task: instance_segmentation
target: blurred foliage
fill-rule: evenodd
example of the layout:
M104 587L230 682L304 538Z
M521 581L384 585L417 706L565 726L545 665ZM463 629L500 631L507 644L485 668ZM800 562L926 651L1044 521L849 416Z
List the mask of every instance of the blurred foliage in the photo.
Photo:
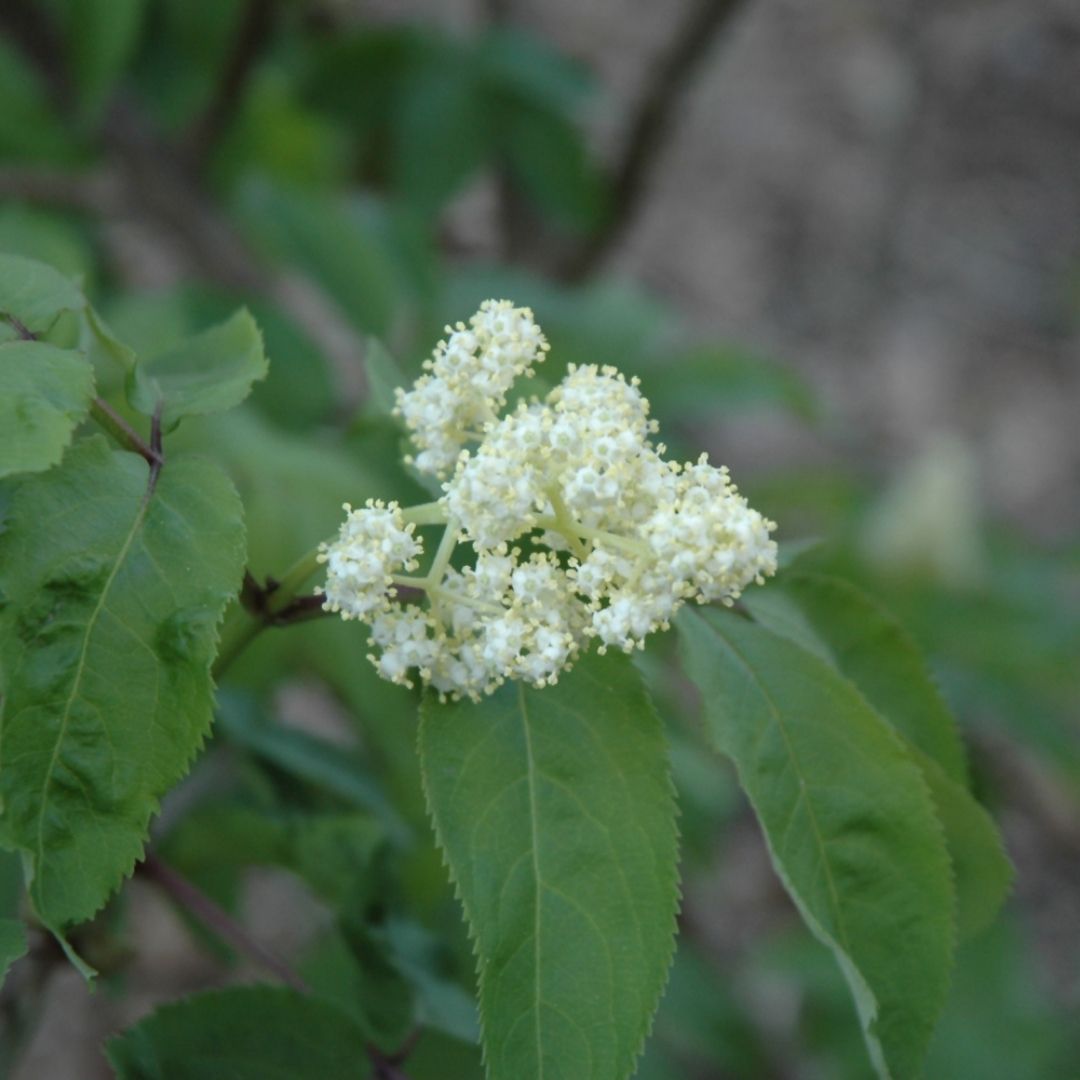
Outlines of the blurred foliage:
M398 461L400 435L388 413L395 382L415 375L446 321L462 318L492 294L531 304L553 347L535 386L557 382L566 363L613 363L639 376L670 445L694 446L694 433L737 414L789 425L818 450L800 465L746 474L747 494L779 524L782 539L829 536L798 565L856 581L911 629L971 741L976 782L992 811L1009 798L983 753L989 735L1035 760L1075 804L1080 797L1080 547L1044 550L983 517L963 448L937 447L891 483L871 460L844 458L845 439L794 358L772 358L741 342L695 340L664 301L622 281L557 282L533 265L463 258L453 234L455 200L484 181L509 185L537 232L563 241L592 234L609 215L615 192L584 137L583 112L596 94L586 71L533 35L501 26L461 38L430 24L335 24L333 5L271 3L270 26L240 84L229 91L226 74L250 33L251 6L238 0L43 0L38 10L58 36L74 106L53 92L47 73L11 38L0 36L0 165L50 167L75 180L112 159L109 123L120 103L181 148L195 143L219 108L223 119L195 185L221 208L262 267L302 276L330 300L367 352L370 401L343 406L341 371L297 313L263 290L229 282L196 257L149 290L123 257L115 228L81 207L12 200L0 207L0 250L44 260L84 280L111 325L145 357L160 356L246 302L263 333L271 370L246 406L223 419L191 417L173 440L178 454L210 453L229 470L245 502L253 574L272 576L336 526L343 498L429 499ZM186 787L197 808L158 840L177 865L228 905L237 902L236 859L287 868L323 899L355 890L357 918L327 926L310 944L304 970L379 1046L395 1047L417 1020L429 1027L408 1061L414 1078L480 1076L471 1001L473 960L422 811L415 755L416 697L377 679L364 660L362 635L316 623L262 638L234 671L206 760ZM840 973L784 906L723 955L692 929L685 936L639 1077L650 1080L692 1076L864 1077L866 1056ZM1080 1059L1075 1029L1033 958L1030 913L1017 901L1004 924L964 944L926 1074L934 1080L1066 1077ZM666 722L682 804L685 892L696 917L727 918L703 899L747 813L728 766L708 753L697 724L677 719L693 696L668 660L666 642L639 661ZM344 720L335 740L282 722L284 690L313 683L328 693ZM379 873L354 882L326 872L344 845ZM15 868L0 856L0 916L18 910ZM296 835L315 828L321 862L298 859ZM117 379L101 366L98 388L119 406Z

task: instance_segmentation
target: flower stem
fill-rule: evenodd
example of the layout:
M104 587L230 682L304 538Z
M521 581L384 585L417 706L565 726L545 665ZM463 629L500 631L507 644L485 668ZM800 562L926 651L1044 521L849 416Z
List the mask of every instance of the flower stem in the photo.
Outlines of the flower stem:
M218 653L213 669L213 677L217 680L260 632L268 626L282 625L312 617L313 613L306 601L313 598L298 598L297 593L319 569L319 546L302 555L285 573L279 581L268 577L265 586L261 586L249 574L240 598L241 602L231 610L222 629Z
M445 508L439 500L401 509L402 518L405 522L420 525L445 524L447 518Z

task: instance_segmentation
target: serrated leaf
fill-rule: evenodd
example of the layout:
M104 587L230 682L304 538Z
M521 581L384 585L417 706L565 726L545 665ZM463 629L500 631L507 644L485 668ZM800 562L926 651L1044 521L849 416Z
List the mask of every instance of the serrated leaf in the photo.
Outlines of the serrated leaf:
M137 364L129 375L127 393L131 405L146 415L153 415L160 405L165 425L170 426L183 416L221 412L233 408L247 397L254 382L266 376L268 367L260 331L249 311L242 309L227 320Z
M946 775L962 785L968 783L965 752L954 721L916 645L898 621L871 598L843 580L822 575L796 572L783 575L778 581L743 598L756 621L822 655L854 683L905 739L938 762ZM802 621L801 633L796 627Z
M459 891L478 955L483 1042L490 1080L515 1080L559 1076L585 1080L619 1080L630 1075L650 1024L672 955L677 893L675 810L661 725L628 658L622 656L586 657L555 686L539 690L511 683L480 703L440 704L429 698L422 708L420 746L426 793L437 834Z
M719 750L731 757L763 828L775 868L812 932L832 950L852 990L871 1059L880 1076L902 1079L919 1075L934 1025L944 1003L953 952L954 897L945 843L926 784L897 735L828 663L779 636L725 611L683 611L677 619L686 670L703 694L707 729Z
M35 341L16 341L0 345L0 478L14 473L43 471L59 462L75 428L87 413L94 391L93 369L85 358L78 353Z
M16 255L0 254L0 315L15 318L30 334L41 335L48 331L62 312L81 312L87 304L78 285L47 264ZM0 342L15 340L22 336L18 329L0 317Z
M743 599L758 622L823 657L857 686L870 703L901 737L929 787L944 829L956 879L958 932L965 937L984 928L995 918L1012 881L1012 869L993 821L968 790L965 752L950 713L915 644L898 621L871 598L843 580L816 574L786 574L767 588Z
M370 1074L363 1032L346 1014L328 1002L286 988L251 986L208 992L163 1007L107 1044L107 1056L119 1080L346 1080L362 1080Z
M54 930L92 916L140 857L149 820L161 796L183 775L210 727L212 695L210 670L222 610L239 585L244 559L244 534L240 502L228 478L212 463L187 459L167 464L151 493L146 462L134 454L113 451L96 436L71 448L62 466L43 475L14 481L9 527L0 535L0 592L8 602L0 612L0 666L7 678L0 727L0 834L6 846L23 851L31 898L41 919Z
M0 918L0 985L4 979L11 964L25 954L28 946L25 926L21 921L7 918Z

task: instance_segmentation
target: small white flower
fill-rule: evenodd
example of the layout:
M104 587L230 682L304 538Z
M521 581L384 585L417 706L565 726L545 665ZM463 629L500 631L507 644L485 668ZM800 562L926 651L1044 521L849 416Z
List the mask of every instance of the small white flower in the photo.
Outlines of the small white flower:
M319 561L327 565L324 609L341 614L343 618L365 618L385 608L394 573L401 570L415 570L418 565L416 558L423 550L420 540L413 535L414 525L404 523L398 504L369 500L364 507L355 510L348 504L343 504L347 514L336 541L320 546Z

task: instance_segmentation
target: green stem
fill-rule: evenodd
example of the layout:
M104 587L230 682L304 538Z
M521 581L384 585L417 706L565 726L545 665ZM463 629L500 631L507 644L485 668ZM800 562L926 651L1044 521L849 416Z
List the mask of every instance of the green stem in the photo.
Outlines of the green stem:
M546 492L555 514L548 527L560 533L566 540L574 554L583 562L588 556L588 550L581 542L582 528L566 505L561 496L561 492L556 487L549 487Z
M439 500L405 508L401 510L403 521L419 525L444 524L447 519L445 509Z

